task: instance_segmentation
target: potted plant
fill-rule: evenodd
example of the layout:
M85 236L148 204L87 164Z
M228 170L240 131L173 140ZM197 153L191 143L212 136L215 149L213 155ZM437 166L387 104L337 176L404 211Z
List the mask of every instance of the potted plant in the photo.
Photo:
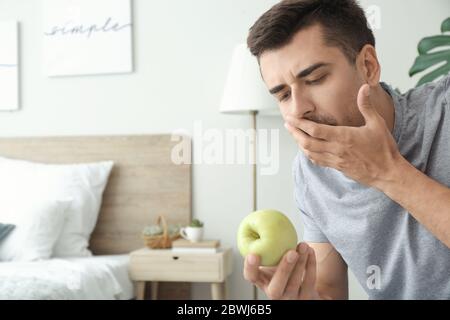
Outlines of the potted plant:
M197 228L203 228L203 222L197 219L193 219L191 223L189 225L190 227Z
M180 229L180 235L184 238L192 242L200 242L203 238L203 226L204 226L203 222L197 219L193 219L190 224L186 227Z
M167 223L163 215L159 215L157 219L156 224L145 226L143 230L141 235L143 239L146 246L152 249L164 249L172 247L172 241L177 239L180 235L180 225L168 224Z
M417 84L417 87L425 83L430 82L450 72L450 47L450 34L445 34L450 31L450 17L442 21L441 29L442 35L439 35L427 37L421 40L418 45L418 50L419 54L409 72L410 77L411 77L434 66L441 65L434 70L422 77ZM440 50L434 50L439 48L443 48Z

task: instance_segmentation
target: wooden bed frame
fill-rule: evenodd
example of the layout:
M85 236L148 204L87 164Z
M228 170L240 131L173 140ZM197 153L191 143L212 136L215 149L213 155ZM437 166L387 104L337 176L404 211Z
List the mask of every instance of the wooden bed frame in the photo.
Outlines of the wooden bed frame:
M90 239L90 248L94 254L125 254L144 246L140 234L144 226L155 223L158 215L164 215L168 223L188 223L191 219L191 164L175 165L171 160L172 148L179 142L173 142L170 135L135 135L133 136L89 136L67 137L0 138L0 156L31 161L56 164L93 162L111 160L115 163L104 194L102 205L96 227ZM190 285L186 283L161 283L159 295L161 299L190 299Z

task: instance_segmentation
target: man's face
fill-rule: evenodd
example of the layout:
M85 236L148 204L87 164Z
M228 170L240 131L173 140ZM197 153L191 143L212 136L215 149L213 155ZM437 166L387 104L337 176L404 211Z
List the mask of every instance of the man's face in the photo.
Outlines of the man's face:
M319 123L338 126L352 126L356 127L364 125L364 119L358 109L357 104L357 94L363 83L355 65L350 64L346 57L338 47L325 46L320 25L315 25L298 32L289 44L279 49L265 52L260 57L261 72L266 85L278 102L283 117L286 121L288 115L298 119L303 118Z

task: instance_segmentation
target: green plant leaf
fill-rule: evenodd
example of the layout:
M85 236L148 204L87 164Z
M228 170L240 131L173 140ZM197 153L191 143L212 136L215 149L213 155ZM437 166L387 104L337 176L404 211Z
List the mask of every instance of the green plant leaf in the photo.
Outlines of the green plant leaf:
M419 54L425 54L432 50L433 49L443 46L449 46L450 44L450 35L439 35L437 36L427 37L423 39L419 42L418 49Z
M203 222L197 219L193 219L189 226L194 227L203 227Z
M450 73L450 49L447 48L450 46L450 36L443 33L450 31L450 17L443 21L441 27L442 35L439 35L427 37L421 40L418 45L418 50L419 54L409 72L410 77L411 77L432 67L436 67L436 69L423 76L420 79L417 86L419 86L425 83L433 81L442 76ZM430 50L442 48L442 50L437 50L431 53Z
M443 21L443 22L441 26L441 31L442 33L446 32L450 32L450 17Z
M450 63L448 63L443 66L424 76L420 79L417 85L418 86L422 85L426 83L431 82L443 75L444 75L450 72Z
M445 61L450 64L450 50L444 50L446 51L441 51L433 53L421 55L417 57L412 67L409 72L409 75L412 76L429 68L435 65Z

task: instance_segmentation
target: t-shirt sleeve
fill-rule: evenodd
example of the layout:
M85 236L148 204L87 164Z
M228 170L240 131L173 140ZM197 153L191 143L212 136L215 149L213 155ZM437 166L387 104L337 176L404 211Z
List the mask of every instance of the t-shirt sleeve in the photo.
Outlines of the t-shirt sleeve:
M329 243L329 241L325 235L323 233L317 226L313 218L301 209L299 209L301 213L301 219L303 223L304 227L303 241L305 242L316 243Z
M294 197L297 208L299 210L304 227L303 242L320 243L329 243L329 241L325 235L320 229L317 225L314 219L311 215L307 213L304 207L305 196L305 189L304 180L298 155L295 160L293 164L294 188ZM300 185L301 182L304 185Z

